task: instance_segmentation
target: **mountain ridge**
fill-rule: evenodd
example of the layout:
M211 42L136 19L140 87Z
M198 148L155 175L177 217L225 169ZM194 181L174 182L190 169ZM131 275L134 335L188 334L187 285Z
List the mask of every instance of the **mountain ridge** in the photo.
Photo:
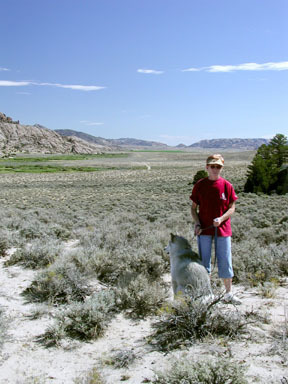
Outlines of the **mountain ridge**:
M221 138L223 139L218 139L202 140L196 143L194 143L188 146L190 148L205 148L234 149L247 149L254 150L264 144L268 144L269 140L268 139L260 138L252 138L248 139L238 138L231 138L227 139Z
M218 139L202 140L192 144L191 145L179 144L176 146L169 146L163 143L132 138L106 139L98 137L78 131L70 130L64 130L60 129L55 131L61 135L66 136L74 136L82 138L82 139L100 144L100 143L104 143L109 145L113 145L121 148L140 147L161 148L165 149L170 148L186 149L192 148L215 149L219 148L220 149L237 149L254 150L263 144L268 144L269 140L261 138L256 138L246 139L240 138Z
M66 136L75 136L83 139L84 140L90 141L98 144L103 143L114 146L119 147L136 147L134 146L151 147L167 148L170 147L166 144L158 142L132 138L107 139L101 137L95 136L79 131L60 129L54 130L61 135Z
M5 155L15 152L26 153L81 153L86 154L99 153L113 150L116 151L123 150L144 149L161 150L177 148L181 150L198 149L241 150L254 150L263 144L268 144L269 140L260 138L250 139L242 139L238 138L201 140L201 141L188 145L180 144L173 147L163 143L133 138L108 139L69 129L63 129L51 130L39 124L29 125L20 124L19 120L15 121L11 118L0 112L0 154Z

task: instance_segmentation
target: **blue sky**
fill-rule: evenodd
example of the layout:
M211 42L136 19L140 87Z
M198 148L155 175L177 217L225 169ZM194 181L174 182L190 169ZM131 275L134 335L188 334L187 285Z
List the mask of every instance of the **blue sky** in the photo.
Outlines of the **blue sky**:
M131 137L163 142L172 145L183 143L188 145L203 139L240 137L244 138L271 137L277 133L288 134L288 0L41 0L0 0L1 10L0 37L0 111L24 124L40 124L52 129L72 129L107 138Z

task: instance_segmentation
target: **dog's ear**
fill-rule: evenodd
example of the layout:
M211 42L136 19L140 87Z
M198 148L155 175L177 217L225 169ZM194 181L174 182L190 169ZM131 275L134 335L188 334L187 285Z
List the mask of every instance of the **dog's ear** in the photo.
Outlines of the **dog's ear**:
M176 236L172 233L170 233L170 238L172 242L174 241L175 237Z

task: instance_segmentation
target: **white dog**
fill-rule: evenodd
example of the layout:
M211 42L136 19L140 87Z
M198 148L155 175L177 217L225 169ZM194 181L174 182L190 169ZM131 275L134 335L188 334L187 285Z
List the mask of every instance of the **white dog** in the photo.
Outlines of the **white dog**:
M191 296L193 298L197 298L201 296L207 296L212 294L209 275L204 266L202 265L197 253L193 252L188 241L183 237L171 234L171 238L168 245L164 250L170 255L170 262L173 292L175 297L180 294Z

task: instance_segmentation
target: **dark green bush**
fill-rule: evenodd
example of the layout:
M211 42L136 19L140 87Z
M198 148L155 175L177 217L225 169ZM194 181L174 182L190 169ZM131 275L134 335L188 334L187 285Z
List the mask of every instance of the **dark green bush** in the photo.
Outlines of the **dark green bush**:
M194 185L198 181L201 179L208 177L208 172L205 170L199 170L194 176L192 184Z
M287 182L287 168L282 170L282 165L288 160L288 152L287 137L281 134L277 134L270 142L268 145L263 144L261 147L259 147L251 165L248 166L247 179L244 189L245 192L264 193L268 194L274 191L285 194L287 191L283 187ZM280 171L284 171L285 173L284 177L280 175Z

